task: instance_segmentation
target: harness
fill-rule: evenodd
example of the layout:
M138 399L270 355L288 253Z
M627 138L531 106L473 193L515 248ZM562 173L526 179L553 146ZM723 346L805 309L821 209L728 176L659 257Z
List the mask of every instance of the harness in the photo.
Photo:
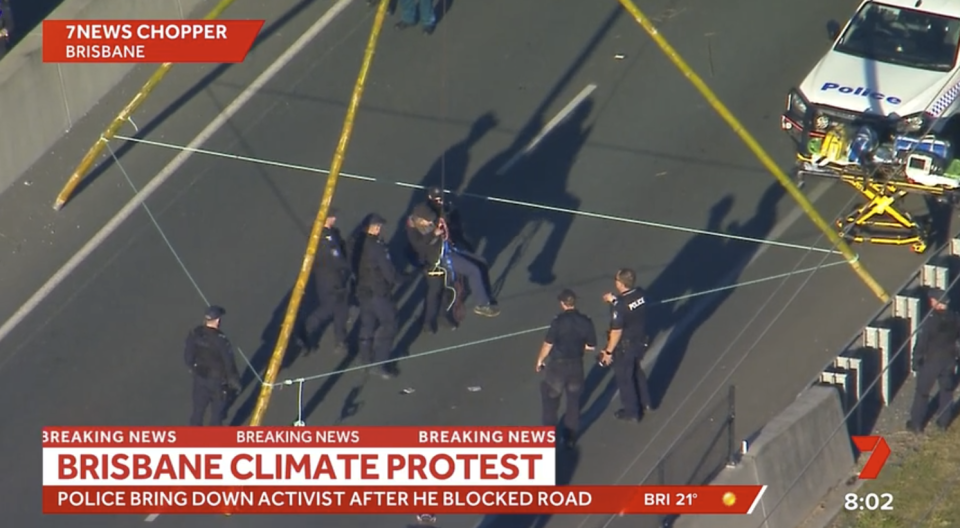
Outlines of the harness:
M443 240L440 254L437 260L427 272L428 277L438 278L442 277L444 281L444 288L450 291L452 295L451 300L445 311L450 311L456 303L458 297L458 293L455 285L456 275L450 255L452 251L454 251L447 240Z

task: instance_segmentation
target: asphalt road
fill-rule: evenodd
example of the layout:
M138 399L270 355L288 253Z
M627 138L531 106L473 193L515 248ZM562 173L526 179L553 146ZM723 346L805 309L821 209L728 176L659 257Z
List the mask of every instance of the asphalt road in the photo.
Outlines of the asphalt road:
M397 224L418 194L401 184L441 184L464 193L462 207L490 262L503 315L492 321L471 317L458 332L419 337L413 322L416 303L403 298L402 361L398 380L368 379L360 372L324 377L304 385L308 424L534 424L540 415L533 361L543 333L532 330L549 323L560 287L575 287L598 326L606 323L601 298L619 266L633 266L655 299L677 299L656 312L657 349L666 340L652 370L659 410L637 426L613 421L609 378L592 377L586 430L578 457L562 461L576 483L640 483L671 447L666 480L683 484L698 472L695 461L710 443L699 423L711 419L729 383L737 388L737 436L746 436L782 409L879 305L836 256L690 233L689 228L779 240L800 246L824 242L767 175L616 3L490 1L481 5L455 1L431 38L412 31L384 31L344 170L376 181L345 177L335 196L345 231L373 210ZM181 339L202 313L204 303L179 263L210 301L228 307L225 329L256 366L265 363L325 180L315 172L195 154L147 203L163 230L160 234L145 213L134 215L0 345L0 398L11 403L0 440L0 511L20 525L120 528L145 521L128 517L40 518L38 432L45 424L182 424L189 412L189 380L180 362ZM800 79L825 46L824 20L848 14L854 2L789 12L757 0L732 6L701 0L644 5L665 34L779 161L789 165L791 148L776 128L785 90ZM63 212L49 212L48 204L88 142L149 70L139 70L0 201L0 247L3 257L1 313L5 319L132 196L124 174L141 187L177 153L169 148L138 145L105 170ZM327 168L372 17L361 1L352 6L205 145L206 149L312 167ZM294 1L237 6L232 16L268 19L268 28L279 25L242 66L228 68L210 82L211 67L180 67L137 119L148 140L184 145L331 4L312 2L291 17ZM604 517L513 518L443 518L443 528L601 528L609 521ZM863 247L862 262L891 289L921 262L906 251ZM591 82L598 86L585 103L507 174L496 172ZM314 525L317 518L161 518L153 523L203 526ZM281 374L286 379L328 374L346 365L324 354L294 360ZM812 184L807 190L828 218L848 206L849 189ZM286 424L297 416L296 390L276 392L266 423ZM407 517L342 517L322 521L346 528L405 525ZM827 263L815 276L796 275L784 283L763 278ZM724 284L763 281L713 296L686 297ZM599 213L607 218L551 212L543 206ZM653 526L654 519L619 520L610 526ZM506 204L477 197L495 197L524 203ZM190 90L206 74L207 85ZM180 98L176 112L163 112Z

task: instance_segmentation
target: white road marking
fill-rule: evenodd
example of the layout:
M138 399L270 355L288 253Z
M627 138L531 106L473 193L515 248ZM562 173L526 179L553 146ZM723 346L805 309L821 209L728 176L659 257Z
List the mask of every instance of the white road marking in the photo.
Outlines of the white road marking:
M560 124L597 88L597 84L589 84L578 94L552 119L547 123L536 137L523 149L516 154L505 164L497 171L496 175L504 175L522 158L534 150L543 139L555 128Z
M185 148L168 164L73 256L52 276L0 327L0 342L4 339L56 288L112 234L165 182L192 156L193 152ZM216 133L271 80L288 64L339 15L348 7L352 0L339 0L248 86L212 121L188 144L193 148L199 147L207 141ZM144 521L153 522L160 514L151 514Z
M673 224L657 222L581 210L557 207L539 203L528 202L464 192L459 195L486 201L559 213L675 231L698 235L710 236L819 253L841 254L838 250L813 247L807 245L776 241L774 236L765 239L761 239L720 232L716 232ZM176 150L190 150L195 153L227 159L283 168L315 174L329 175L329 170L315 167L246 156L200 148L193 149L183 146L165 142L130 137L118 135L116 139L147 145ZM426 189L423 185L340 171L340 178L375 183L383 183L409 189ZM800 209L795 209L792 214L801 215Z
M335 4L286 50L231 103L188 144L189 148L185 148L169 163L102 228L25 302L0 328L0 342L4 339L57 287L140 207L156 190L179 170L192 155L194 150L207 141L218 131L298 54L348 6L352 0L338 0Z

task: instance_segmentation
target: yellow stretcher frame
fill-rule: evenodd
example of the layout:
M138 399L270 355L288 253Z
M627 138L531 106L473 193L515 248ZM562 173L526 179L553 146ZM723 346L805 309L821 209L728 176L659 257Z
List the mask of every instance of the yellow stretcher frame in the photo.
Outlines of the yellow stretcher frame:
M897 202L910 194L918 194L930 196L943 196L953 193L960 193L960 189L955 190L937 186L930 186L904 180L873 178L840 169L835 172L831 170L801 170L796 174L801 180L811 176L815 177L836 179L850 186L864 197L865 201L849 214L836 220L837 233L846 240L851 242L898 246L909 246L913 252L920 254L927 250L931 229L929 222L915 220L911 214L898 208Z

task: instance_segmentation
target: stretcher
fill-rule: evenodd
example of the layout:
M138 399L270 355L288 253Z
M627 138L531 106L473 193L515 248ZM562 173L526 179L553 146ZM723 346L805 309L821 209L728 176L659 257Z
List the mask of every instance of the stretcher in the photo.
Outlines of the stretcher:
M896 162L872 168L863 167L851 152L849 139L842 134L830 132L824 137L813 140L808 153L798 155L797 179L801 184L809 178L827 178L841 181L863 196L863 200L850 213L836 220L837 233L848 242L898 246L909 246L915 253L923 253L927 249L933 229L930 214L914 217L903 206L904 199L911 195L919 195L933 202L955 205L960 197L960 160L954 159L946 163L943 157L936 155L943 142L925 138L903 147Z

